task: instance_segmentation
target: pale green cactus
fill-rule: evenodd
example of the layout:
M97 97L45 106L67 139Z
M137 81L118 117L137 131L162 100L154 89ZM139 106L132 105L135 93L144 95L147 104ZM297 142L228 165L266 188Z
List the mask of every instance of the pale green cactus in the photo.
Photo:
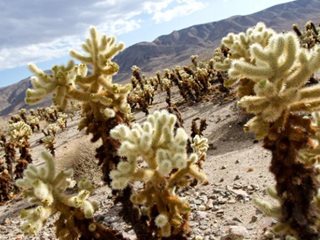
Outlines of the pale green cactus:
M31 104L36 103L42 99L50 93L54 93L53 98L53 103L65 109L69 96L72 91L74 83L77 77L85 77L87 73L86 65L75 65L73 61L69 61L68 66L57 66L57 65L52 68L52 74L48 74L43 71L33 64L29 64L29 69L36 75L31 78L31 83L33 88L26 91L26 103Z
M188 155L186 151L187 147L188 136L182 127L175 130L176 116L165 111L157 111L148 116L146 121L142 124L134 124L131 129L125 125L120 125L114 128L111 132L111 136L122 143L117 153L121 156L126 157L126 161L121 161L118 165L116 170L111 171L112 185L113 189L124 189L128 184L139 180L145 184L143 190L132 193L131 200L134 204L142 205L148 209L149 217L154 220L159 229L159 236L166 237L185 231L186 229L189 212L189 205L175 194L175 188L178 186L184 186L188 184L187 175L202 181L206 181L206 176L201 172L196 164L199 157L197 151ZM195 142L201 143L202 147L194 147L203 153L205 147L204 140ZM155 216L151 216L152 212L151 209L155 206L159 215ZM145 164L140 164L140 159L144 160Z
M67 193L67 190L75 186L75 181L72 180L73 170L64 170L60 172L56 172L55 163L53 158L49 153L43 152L41 155L45 162L44 166L37 167L30 163L24 173L24 178L16 181L16 185L22 190L24 196L32 203L36 205L36 207L21 212L21 218L25 220L22 225L22 231L28 235L34 235L39 231L50 217L58 213L60 213L59 217L55 224L57 228L56 230L56 234L59 239L78 239L80 232L75 222L76 219L82 214L84 218L91 219L94 213L97 209L97 204L88 200L88 198L91 192L87 189L79 189L78 192L73 194Z
M30 69L36 76L31 79L33 88L26 91L26 103L31 104L36 103L49 94L54 93L53 100L55 104L63 109L66 107L68 100L75 99L82 102L86 102L97 103L98 107L94 107L96 115L104 114L105 109L108 108L108 111L119 111L124 114L130 114L130 108L126 101L126 97L131 89L129 84L123 85L112 83L111 76L118 71L118 65L110 60L124 48L123 43L117 44L114 38L102 34L101 38L95 28L91 28L90 33L90 37L82 46L83 50L89 55L84 55L72 50L70 53L72 57L82 62L82 64L75 64L72 60L65 66L54 66L52 69L52 74L47 74L33 64L28 65ZM92 68L92 74L88 75L88 67Z
M20 145L24 145L25 141L27 141L30 137L32 134L32 130L30 126L23 121L19 121L19 122L9 124L9 135L11 139L10 141L20 146Z
M275 205L263 200L255 199L256 206L267 214L279 220L273 231L302 240L307 239L318 240L320 235L320 225L319 221L320 205L318 200L319 182L319 168L317 161L319 151L317 134L318 120L314 120L313 125L309 115L320 108L320 85L305 87L311 76L320 68L320 47L316 46L310 50L302 48L297 37L294 33L273 33L265 45L258 43L253 43L249 46L250 60L243 58L232 60L227 74L233 79L245 79L248 85L252 90L251 94L243 95L237 104L247 112L255 116L245 125L245 130L255 133L258 139L263 139L263 146L272 152L270 171L274 174L276 182L276 191L268 190L269 195L278 201ZM237 90L247 87L241 83Z
M28 115L27 117L27 121L29 125L36 125L40 124L40 119L36 116L32 115Z
M114 37L99 34L95 28L91 27L89 38L82 44L83 54L73 50L69 53L72 57L81 62L80 64L75 64L71 60L67 66L54 66L52 69L52 74L47 74L34 65L30 65L30 69L36 75L32 80L33 89L28 89L26 96L26 102L31 104L37 102L42 99L50 93L53 93L53 99L56 106L63 110L75 100L82 103L82 118L79 123L78 130L86 129L87 134L93 134L92 141L95 142L101 139L103 146L97 149L97 157L104 173L104 180L109 182L109 172L115 165L118 162L116 154L117 143L110 140L109 131L115 126L120 123L129 123L132 119L132 115L130 106L127 101L127 97L131 89L131 84L118 84L112 82L112 76L117 73L119 66L111 59L124 49L124 44L116 42ZM57 115L54 120L57 120Z
M191 146L192 150L193 148L193 152L195 152L198 156L198 164L201 168L202 166L202 165L205 160L207 155L207 151L209 147L208 143L208 139L202 136L197 135L192 139Z
M244 60L234 60L229 71L229 75L235 78L247 78L254 82L254 88L255 96L245 96L240 99L239 106L243 108L249 113L254 113L257 117L246 124L246 128L250 131L256 132L261 137L266 136L268 128L266 127L267 123L275 122L278 119L286 112L305 111L312 111L319 107L320 99L320 86L304 87L310 76L314 72L320 67L320 49L317 48L312 51L308 51L300 47L297 37L291 33L273 35L270 39L269 44L264 48L258 44L253 44L250 49L251 53L251 57L255 63L249 63ZM264 128L263 132L259 131Z
M235 60L241 60L248 63L255 63L255 60L252 56L252 52L250 49L253 44L261 46L262 48L266 47L269 43L270 38L276 34L274 30L266 27L264 23L259 22L255 27L248 28L246 32L242 32L238 34L230 33L225 37L221 41L223 48L228 52L227 56L223 56L221 51L217 50L214 55L214 59L215 61L214 66L216 70L222 71L226 71L230 69L231 63ZM253 83L249 80L245 78L240 78L236 76L229 74L228 79L225 79L224 84L227 88L237 83L238 85L238 96L241 97L246 95L250 95L253 91Z

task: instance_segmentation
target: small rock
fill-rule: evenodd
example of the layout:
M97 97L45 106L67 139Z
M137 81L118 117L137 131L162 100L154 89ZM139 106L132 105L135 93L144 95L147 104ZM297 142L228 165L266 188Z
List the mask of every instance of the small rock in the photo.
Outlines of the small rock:
M237 175L236 176L234 179L234 181L236 181L240 179L240 177L241 176Z
M230 226L227 235L221 238L221 240L242 240L248 237L249 235L249 233L247 229L243 226Z
M258 217L254 215L254 217L253 215L250 221L250 223L252 223L256 222L258 218L256 218Z
M205 205L200 205L199 208L200 211L204 211L208 209L207 208Z

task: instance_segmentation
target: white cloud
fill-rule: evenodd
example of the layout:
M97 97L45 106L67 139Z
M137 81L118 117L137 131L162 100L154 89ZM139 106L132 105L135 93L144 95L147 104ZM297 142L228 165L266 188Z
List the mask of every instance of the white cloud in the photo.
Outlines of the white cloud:
M169 8L170 4L174 1L171 0L164 0L156 3L152 2L148 2L145 4L145 8L148 12L153 14L152 19L157 23L165 22L170 21L174 18L188 15L201 9L205 7L205 5L203 2L196 0L177 0L174 2L176 2L175 6Z
M50 60L51 59L60 57L64 55L70 51L73 45L80 46L81 40L75 37L65 37L53 41L45 42L47 43L30 44L26 46L22 46L11 48L4 48L0 49L0 65L2 69L6 69L13 68L19 66L24 66L28 63L33 62Z
M93 25L97 26L98 30L111 35L119 35L133 31L139 28L143 27L143 22L148 16L157 23L171 20L177 17L184 16L204 7L200 0L160 0L156 1L146 0L67 0L32 0L28 1L20 0L0 0L0 32L6 34L0 34L0 70L25 65L31 61L35 62L48 60L66 55L69 49L78 46L84 39L84 37L88 30L89 26Z

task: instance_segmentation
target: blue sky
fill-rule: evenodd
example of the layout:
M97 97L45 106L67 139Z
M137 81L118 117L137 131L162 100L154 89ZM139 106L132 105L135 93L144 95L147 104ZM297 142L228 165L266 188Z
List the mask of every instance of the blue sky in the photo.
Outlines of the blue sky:
M118 40L124 42L126 46L143 41L151 41L161 35L193 25L220 20L235 15L245 15L256 12L280 3L290 2L290 0L9 0L0 0L0 88L31 76L26 66L31 62L36 63L41 69L48 69L55 64L65 64L69 58L68 53L71 48L78 48L87 35L89 27L93 25L97 27L99 31L116 36Z

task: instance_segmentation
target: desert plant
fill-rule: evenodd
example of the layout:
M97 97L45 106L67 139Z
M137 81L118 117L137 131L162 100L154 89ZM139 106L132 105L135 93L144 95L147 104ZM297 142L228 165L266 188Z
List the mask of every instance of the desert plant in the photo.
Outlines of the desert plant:
M51 154L54 156L55 156L55 146L54 146L56 142L55 135L48 134L50 135L45 136L39 140L39 143L44 145L44 146L50 153Z
M180 198L175 192L176 187L186 187L190 182L190 176L203 182L206 181L206 176L200 172L195 163L198 159L197 153L192 153L188 156L186 150L188 137L183 128L174 129L176 119L175 115L169 113L164 110L162 111L157 111L152 114L148 115L146 122L142 124L134 124L131 129L125 125L119 125L111 131L111 136L120 142L118 154L126 158L126 160L120 161L116 170L111 171L110 175L112 179L111 186L115 189L125 189L129 183L139 181L145 184L141 190L134 190L130 199L135 204L143 207L150 220L149 226L151 231L157 232L158 237L168 237L176 235L181 235L189 231L188 220L190 212L190 207L188 203ZM139 164L140 158L144 161L144 164Z
M9 130L10 142L14 144L14 146L18 148L20 153L20 159L23 159L29 162L29 163L32 162L32 158L30 152L30 146L29 139L32 134L32 130L30 126L21 120L20 122L9 124Z
M30 115L27 115L26 120L27 118L27 122L26 123L31 127L32 131L33 132L37 131L35 130L40 131L40 121L39 117L36 116L32 114L28 114Z
M214 66L216 70L223 71L228 71L230 68L233 61L240 59L248 63L255 63L255 58L252 57L252 51L250 51L250 47L254 44L258 45L262 47L266 47L269 43L271 37L275 34L274 30L266 27L264 23L260 22L255 27L248 28L246 32L242 32L238 34L230 33L222 39L221 44L222 44L221 49L220 59L216 55L220 53L215 53L215 61ZM255 82L248 78L240 78L231 74L228 74L228 78L224 82L224 84L227 88L237 83L237 91L238 97L249 95L253 95L254 93L253 87Z
M95 142L102 139L102 145L97 150L96 156L99 160L99 164L103 166L104 180L108 182L110 170L118 163L119 159L116 153L118 143L110 138L109 133L112 128L121 123L129 123L131 119L131 112L129 104L127 102L127 96L131 88L130 84L123 85L112 83L112 75L118 71L118 65L111 59L125 47L122 43L119 44L115 42L115 38L104 35L100 36L94 27L90 29L90 38L81 46L87 55L83 55L75 51L70 52L71 56L83 63L77 65L71 60L67 66L53 66L51 75L47 74L32 64L28 66L36 76L31 80L33 89L28 89L26 95L26 102L30 104L37 102L49 94L53 92L53 102L62 109L66 107L69 100L77 100L83 103L82 107L83 117L79 124L79 130L86 129L86 134L93 134L92 141ZM88 67L93 70L89 75L87 71Z
M299 38L301 46L305 48L310 49L319 44L320 42L319 30L312 21L308 21L305 25L303 31L300 30L297 24L293 24L292 28Z
M94 214L98 208L97 203L88 200L93 188L86 180L86 184L78 183L78 190L74 193L69 193L76 183L72 178L73 173L72 170L64 170L58 173L56 170L54 160L50 154L43 152L41 156L45 161L44 166L38 167L30 164L26 170L23 179L17 180L16 183L21 189L26 198L35 205L34 207L21 211L20 215L23 220L22 227L23 232L27 235L34 235L40 230L49 218L59 213L57 220L55 221L56 235L58 239L72 240L81 239L124 239L122 235L98 222L94 219Z
M309 87L304 86L312 74L320 68L320 47L311 50L307 50L300 47L299 41L293 33L278 34L271 30L265 31L259 31L260 35L255 33L255 41L247 42L244 34L237 35L249 50L239 51L243 48L237 47L237 58L230 60L228 74L233 79L247 79L252 96L243 93L243 88L248 88L244 85L238 85L239 96L243 96L237 104L247 112L255 115L245 126L245 130L255 133L258 139L263 139L264 147L272 152L270 171L275 175L276 185L275 190L272 194L279 200L279 208L274 208L261 200L255 200L260 209L277 217L279 222L274 229L282 233L291 235L301 240L309 239L315 240L320 238L320 230L319 217L320 209L317 201L319 185L317 165L305 162L301 156L300 151L309 151L313 149L312 138L316 135L308 114L320 108L320 87L316 85ZM236 38L233 34L228 37L231 42ZM256 41L259 35L259 42ZM260 27L257 29L265 29Z

